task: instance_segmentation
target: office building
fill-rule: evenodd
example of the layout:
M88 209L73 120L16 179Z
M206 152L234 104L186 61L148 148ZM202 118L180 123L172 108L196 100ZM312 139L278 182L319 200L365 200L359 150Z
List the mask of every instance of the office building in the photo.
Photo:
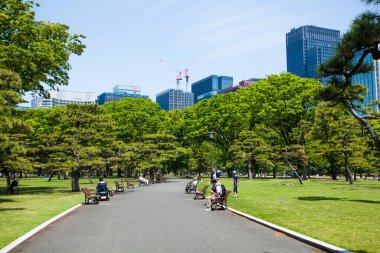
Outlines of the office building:
M194 95L194 104L201 100L209 98L214 95L219 93L218 92L218 91L223 90L229 87L232 87L233 83L233 77L227 76L222 76L212 75L196 82L191 85L191 90Z
M296 29L292 29L286 36L287 71L292 73L301 77L312 78L316 78L325 85L327 85L331 77L319 77L316 70L318 66L332 58L335 54L336 48L340 40L340 32L336 30L311 26L303 26ZM365 100L363 106L367 107L373 100L379 100L380 89L379 76L379 60L374 60L370 54L365 59L364 63L369 64L373 64L373 71L363 74L358 74L353 76L351 82L354 84L363 84L367 89L367 94L364 95ZM373 107L375 111L379 111L379 105ZM361 55L359 52L355 60L357 61Z
M50 94L50 98L45 98L37 97L31 100L31 107L34 108L51 108L55 106L60 106L70 104L95 104L95 101L96 97L94 92L84 92L70 91L52 90L48 93Z
M367 89L367 93L363 96L365 100L363 106L367 107L371 105L369 104L375 100L379 100L380 98L379 96L380 92L380 85L379 81L380 77L380 62L379 60L375 60L373 59L371 54L370 54L365 57L363 64L364 63L365 64L373 65L373 69L371 72L354 75L351 80L352 84L360 84L364 85ZM379 112L380 109L378 104L373 106L373 108L375 112ZM361 54L358 54L356 58L356 63L359 58Z
M335 53L336 48L340 40L340 31L336 30L312 26L303 26L301 27L292 29L289 33L286 34L286 44L287 66L287 71L301 77L312 78L318 78L325 86L330 78L319 78L317 72L317 67L331 58Z
M225 94L231 92L236 92L237 90L249 87L261 80L262 79L254 78L250 78L252 79L244 80L240 81L238 85L230 87L229 87L225 89L218 91L218 94Z
M118 93L112 92L104 92L97 97L97 102L99 105L103 105L105 103L113 101L119 101L123 99L124 98L149 98L149 96L145 95L135 94L131 94L123 92L116 92Z
M129 85L115 85L117 86L113 87L113 92L104 92L98 96L96 102L101 105L102 105L108 102L115 101L119 101L124 98L149 98L149 96L141 94L141 89L139 86Z
M168 89L156 95L156 101L160 106L163 109L168 111L172 110L183 109L181 108L191 107L194 103L194 94L189 92L185 92L181 90L173 89Z

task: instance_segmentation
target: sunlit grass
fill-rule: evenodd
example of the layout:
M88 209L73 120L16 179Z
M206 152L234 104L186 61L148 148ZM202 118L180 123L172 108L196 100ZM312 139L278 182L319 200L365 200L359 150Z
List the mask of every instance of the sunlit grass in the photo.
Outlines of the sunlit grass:
M319 180L308 180L302 186L295 179L256 179L252 181L240 179L238 199L229 199L229 206L233 208L276 224L323 241L357 252L380 252L380 182L372 180L360 180L352 186L343 181ZM233 189L232 180L223 178L222 181L228 189Z

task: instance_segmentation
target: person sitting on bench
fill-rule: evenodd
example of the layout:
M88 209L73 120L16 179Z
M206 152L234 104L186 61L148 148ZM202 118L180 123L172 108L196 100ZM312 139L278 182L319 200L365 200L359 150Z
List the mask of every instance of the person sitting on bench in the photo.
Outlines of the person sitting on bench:
M139 177L139 181L144 184L147 185L149 184L149 181L141 175Z
M102 189L106 188L108 192L108 190L107 183L103 181L103 179L101 176L99 179L99 183L97 184L96 191L98 195L100 189Z
M213 199L214 200L222 195L222 187L220 183L217 179L213 178L211 181L212 186L210 191L210 195L206 198L207 202L206 209L209 209L211 207L211 203Z

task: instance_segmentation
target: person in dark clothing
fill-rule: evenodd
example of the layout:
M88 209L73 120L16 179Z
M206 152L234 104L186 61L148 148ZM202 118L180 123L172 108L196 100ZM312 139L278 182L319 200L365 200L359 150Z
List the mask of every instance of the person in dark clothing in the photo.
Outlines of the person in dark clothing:
M96 192L99 193L99 190L103 188L106 188L108 192L107 184L103 181L103 178L99 178L99 183L98 183L96 188Z
M237 171L233 171L233 178L234 186L233 188L234 194L233 198L236 198L238 195L238 188L237 190L239 182L238 176L236 172Z

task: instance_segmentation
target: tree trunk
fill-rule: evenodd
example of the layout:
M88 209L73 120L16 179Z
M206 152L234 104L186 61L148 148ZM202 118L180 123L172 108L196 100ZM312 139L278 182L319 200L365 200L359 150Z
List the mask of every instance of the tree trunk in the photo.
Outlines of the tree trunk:
M357 173L355 169L354 172L354 181L357 181Z
M49 177L48 182L50 182L52 178L55 174L56 173L51 173Z
M41 176L42 172L42 170L43 169L39 168L37 170L37 176Z
M119 167L117 170L117 176L118 178L122 177L122 171Z
M64 173L64 180L67 180L68 179L67 174L68 173Z
M61 178L61 173L59 171L57 174L57 179L60 180Z
M346 173L345 173L348 180L349 180L350 184L353 184L354 183L351 172L349 168L348 158L348 154L346 152L345 154L345 167Z
M370 135L378 151L380 151L380 141L377 135L368 121L362 116L358 114L350 103L344 99L339 100L343 103L343 104L357 120L359 120L364 127ZM351 179L352 181L352 178Z
M80 175L79 171L78 171L74 169L72 169L71 181L72 191L74 192L78 192L80 191L79 182Z
M251 180L252 180L252 165L250 157L248 160L248 179Z
M90 184L91 184L95 183L92 181L92 175L90 174L89 173L88 178L90 182Z
M303 166L303 171L302 178L303 180L307 180L308 178L308 170L307 166Z
M273 178L276 179L277 179L277 166L274 166L273 171Z
M301 185L303 184L302 179L299 175L295 169L294 172L294 173L298 179Z
M10 172L6 171L3 173L6 177L7 186L10 186L11 182L11 178L9 173Z

